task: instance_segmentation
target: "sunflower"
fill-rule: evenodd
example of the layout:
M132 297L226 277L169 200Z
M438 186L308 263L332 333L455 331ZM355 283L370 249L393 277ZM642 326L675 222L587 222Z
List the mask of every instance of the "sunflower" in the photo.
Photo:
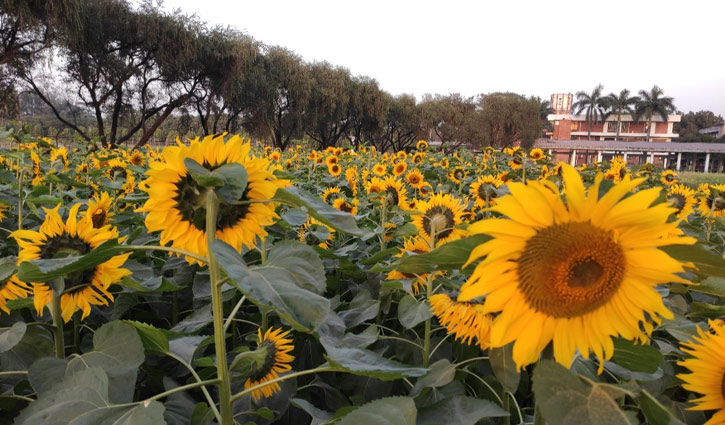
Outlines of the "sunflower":
M383 180L383 192L385 195L385 202L387 206L395 205L403 209L407 208L407 193L404 185L402 181L392 176L391 176Z
M113 213L111 210L112 201L108 193L104 192L100 196L96 195L88 201L88 207L84 215L84 218L91 222L93 227L97 229L104 227L110 220Z
M435 232L435 246L457 239L459 239L465 233L455 227L462 222L463 206L460 201L448 194L437 193L426 201L419 201L417 210L419 214L413 216L412 221L421 234L427 241L431 241L431 237Z
M439 167L444 169L449 167L449 160L446 158L444 158L440 161L439 166Z
M487 175L485 176L479 176L477 180L470 185L470 193L473 197L474 201L474 206L481 208L485 208L495 204L495 199L498 195L494 189L498 188L504 184L502 180L496 176L492 175Z
M280 152L275 150L268 155L269 159L275 162L279 162L281 158L281 154Z
M0 309L6 313L11 313L7 306L7 302L10 300L23 299L28 297L32 289L29 285L19 280L15 274L14 274L4 281L0 281Z
M77 221L78 210L82 204L78 203L71 207L65 224L59 214L60 203L53 210L44 208L46 216L38 231L18 230L9 235L15 238L20 248L18 263L34 260L59 258L67 256L78 256L86 254L104 242L118 237L118 231L108 225L96 230L88 218ZM131 253L127 253L115 256L89 270L65 276L65 288L60 300L61 314L66 323L77 309L82 310L82 320L91 312L91 305L108 305L108 301L113 301L113 297L107 289L110 285L119 281L124 277L130 274L129 270L121 268ZM42 315L43 309L51 300L53 291L49 285L44 283L33 283L34 304L38 315Z
M426 154L423 152L418 152L413 155L412 160L413 163L418 164L422 163L425 158Z
M698 210L703 217L707 217L711 215L717 217L725 217L725 184L719 184L715 185L701 185L701 192L705 195L700 200L698 206Z
M341 211L346 212L352 215L356 215L358 210L358 201L356 198L352 203L341 197L335 199L332 204L334 208Z
M536 161L544 159L546 156L541 148L534 148L529 152L529 156L532 160Z
M419 151L423 151L428 149L429 145L425 140L419 140L416 144L416 149Z
M457 183L461 183L465 177L466 176L466 172L464 168L459 166L454 168L452 172L449 173L449 177L453 182Z
M129 161L132 165L141 167L145 165L145 160L144 156L141 152L134 150L132 154L130 156Z
M399 160L403 160L407 158L407 153L404 151L398 151L396 154L396 158Z
M415 274L401 272L397 270L392 270L387 274L386 279L389 280L396 280L413 279L410 290L411 294L418 294L420 291L426 284L428 274L424 273L419 275ZM430 247L426 240L418 236L410 238L404 241L404 246L395 257L399 258L408 253L422 254L430 251ZM440 271L435 274L441 275Z
M338 177L342 172L342 168L337 162L327 166L329 173L334 177Z
M493 320L493 315L486 313L483 308L483 304L474 301L470 302L463 302L452 299L448 294L436 294L430 297L431 310L438 320L446 329L448 334L453 335L455 339L470 345L475 338L476 342L482 350L488 349L490 342L490 337L491 327Z
M514 341L513 358L519 368L536 361L541 351L553 340L554 356L559 363L569 366L577 350L587 359L592 350L600 360L600 370L613 353L612 337L645 340L654 323L673 316L654 287L661 283L673 282L690 283L676 274L684 271L683 265L657 247L666 245L695 243L693 238L672 236L678 221L666 222L673 211L666 202L650 206L660 194L660 188L641 190L625 199L626 195L645 180L626 177L599 198L599 191L603 176L599 173L587 193L579 175L573 167L565 164L562 168L567 203L538 181L508 184L512 194L499 198L492 210L510 217L482 220L470 226L468 232L489 234L494 238L473 249L466 265L485 256L461 290L459 301L468 301L485 296L484 309L486 313L499 313L492 326L491 347L500 347Z
M347 181L353 185L351 182L353 182L357 181L358 177L358 173L355 167L350 167L345 170L345 177Z
M332 187L325 189L325 191L320 195L324 202L330 203L331 199L330 198L334 196L341 196L342 192L340 188L336 187Z
M694 211L693 207L696 202L694 190L682 184L674 184L667 190L667 201L669 202L671 207L676 208L675 214L677 218L687 220L688 216Z
M378 163L373 166L373 173L377 175L378 176L384 176L387 172L387 167L380 163Z
M383 185L384 181L383 180L376 177L374 177L367 181L364 185L367 193L370 194L377 193L381 193L384 189Z
M396 163L393 169L393 172L394 176L398 177L404 174L407 169L407 164L403 161Z
M161 244L189 251L203 256L207 255L204 191L189 174L183 160L188 157L209 168L216 168L226 164L234 163L243 165L248 175L247 187L239 201L260 201L239 205L220 204L218 212L216 238L232 246L239 252L243 246L254 248L257 239L267 235L264 227L271 225L277 217L274 211L276 204L269 202L278 188L290 184L287 180L277 179L269 170L270 163L267 159L249 157L250 143L235 135L225 143L223 135L207 136L202 141L193 141L187 146L181 144L164 148L163 153L164 162L152 162L142 188L150 197L139 211L148 213L145 220L146 226L150 232L161 231ZM187 257L187 261L194 263L194 259Z
M311 161L316 162L318 155L317 151L314 151L314 150L307 154L307 159Z
M6 218L6 214L5 214L10 208L10 206L9 205L4 203L0 203L0 222L1 222Z
M339 160L337 156L333 155L330 155L325 158L325 162L328 167L329 167L334 164L338 164Z
M328 249L334 237L335 229L330 227L311 217L300 227L298 234L300 242L312 245L316 245L324 249ZM323 240L322 236L325 236Z
M423 182L418 188L418 192L420 196L424 198L428 198L432 193L433 189L430 183L426 182Z
M69 165L67 157L67 149L64 147L56 149L57 148L51 148L50 160L51 164L59 160L63 166L62 172L67 171Z
M522 168L525 161L525 157L522 155L513 155L511 160L508 161L508 164L512 170L517 170Z
M244 385L245 389L261 384L279 377L278 374L290 371L291 367L290 363L295 359L290 353L294 348L292 339L287 338L290 331L282 332L282 329L275 329L270 328L262 335L261 329L258 329L258 346L257 350L264 350L264 362L249 375ZM270 397L281 389L278 383L272 383L255 390L251 394L254 401L256 402L262 397L266 398Z
M424 182L424 177L420 171L417 168L412 170L406 174L406 180L408 184L412 187L417 189L421 187Z

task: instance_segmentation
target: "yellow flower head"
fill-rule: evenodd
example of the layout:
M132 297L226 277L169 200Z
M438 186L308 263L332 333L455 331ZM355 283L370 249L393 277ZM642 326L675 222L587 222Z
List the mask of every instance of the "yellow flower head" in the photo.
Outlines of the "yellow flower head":
M433 195L426 201L419 201L417 208L418 214L413 216L412 221L426 241L431 241L431 237L435 236L435 247L452 240L458 239L464 235L463 231L456 227L462 223L463 206L460 200L448 194L437 193Z
M675 282L690 283L677 274L684 271L683 265L658 248L666 245L695 243L694 238L674 236L678 222L667 220L674 210L666 203L651 205L660 195L661 188L644 189L624 198L645 180L626 177L600 197L601 174L596 176L594 183L587 191L576 169L563 164L562 173L565 187L566 203L548 187L537 181L508 184L511 194L500 198L491 209L508 217L488 219L472 224L468 232L488 234L494 238L473 249L466 265L483 258L461 290L459 302L484 298L484 312L496 314L491 333L491 347L499 347L514 342L513 358L519 368L537 361L540 352L552 341L556 360L568 368L577 350L587 359L592 350L602 363L613 355L613 337L646 340L654 322L673 317L654 287L661 283Z
M258 350L265 350L265 360L263 365L251 373L244 385L245 389L270 381L279 377L279 373L284 373L290 371L291 367L290 363L295 359L290 353L294 348L293 341L288 336L290 331L282 332L282 329L274 329L270 328L262 335L261 329L258 329ZM266 398L270 397L281 389L278 383L272 383L252 391L251 395L255 402L263 397Z
M447 294L436 294L430 297L431 309L433 313L441 324L446 328L448 334L453 335L455 339L470 345L474 340L482 350L488 349L490 344L490 337L491 327L493 320L493 315L485 312L481 303L475 302L462 302L454 300Z

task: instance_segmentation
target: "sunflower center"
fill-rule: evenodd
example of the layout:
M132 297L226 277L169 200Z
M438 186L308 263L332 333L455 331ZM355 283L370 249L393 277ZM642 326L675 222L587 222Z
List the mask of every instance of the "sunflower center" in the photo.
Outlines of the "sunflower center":
M52 259L72 257L85 255L90 252L92 248L89 243L76 236L71 236L64 232L60 235L54 236L48 239L40 248L40 259ZM71 293L90 285L95 271L95 266L91 269L68 274L64 276L64 293Z
M116 179L121 178L126 179L127 177L127 173L126 169L120 166L114 166L110 169L109 173L110 177L115 181Z
M580 316L595 310L608 302L617 291L624 277L626 260L621 246L613 238L612 233L586 222L553 225L543 229L527 241L523 252L518 261L519 287L529 305L539 312L558 318L568 318Z
M414 174L409 176L409 183L412 183L410 184L415 185L419 183L420 182L420 178L416 175Z
M342 203L339 208L341 211L351 213L353 210L353 206L349 203L346 201Z
M446 238L454 231L454 212L443 206L435 206L426 211L423 217L423 228L429 237L435 233L436 240L441 240Z
M387 205L398 205L399 201L399 196L398 192L394 187L390 186L385 189L386 194L386 198L385 200Z
M276 357L277 348L274 342L267 340L263 340L260 344L257 350L265 350L265 355L263 364L257 369L252 372L249 377L251 379L254 381L261 381L267 374L271 372L274 366Z
M677 193L673 193L667 197L668 202L669 202L672 207L677 209L676 214L680 213L684 207L686 203L686 199L684 195Z
M719 193L716 195L711 192L707 198L707 206L715 211L721 211L725 209L725 196L723 196L723 193Z
M93 227L97 229L102 227L105 223L107 214L105 210L101 209L95 212L94 212L91 218L93 225Z
M667 174L665 177L665 179L667 182L671 182L675 180L676 179L675 175L671 174Z
M455 178L460 180L461 179L464 177L464 173L463 170L458 169L454 171L454 174Z
M175 183L177 195L173 198L176 202L176 208L184 220L192 224L199 230L205 230L206 226L205 191L206 189L199 187L195 180L188 174ZM242 219L246 216L249 210L249 204L235 205L220 203L217 219L217 229L220 230L234 226ZM241 201L248 200L249 183L240 200Z
M497 197L497 194L493 188L490 184L482 183L478 188L478 195L480 199L485 201L487 200L491 200Z

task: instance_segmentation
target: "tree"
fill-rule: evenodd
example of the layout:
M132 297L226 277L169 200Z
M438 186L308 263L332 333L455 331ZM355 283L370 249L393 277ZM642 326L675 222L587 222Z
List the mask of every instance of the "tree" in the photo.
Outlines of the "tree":
M368 77L355 77L353 80L353 90L350 102L352 122L348 129L346 136L352 145L356 146L366 141L374 143L381 137L386 118L386 114L389 110L393 98L379 88L377 81ZM415 104L415 98L412 103Z
M702 111L695 112L691 111L687 113L677 112L677 113L682 115L680 122L675 124L674 132L679 133L679 140L697 140L702 136L698 130L723 124L725 121L722 116L716 114L711 111L701 110Z
M636 96L630 96L630 91L627 89L622 89L619 94L611 93L605 98L606 103L610 109L610 114L616 114L617 118L617 130L616 132L615 141L619 140L621 125L621 118L624 113L632 115L634 114L634 107L640 99Z
M572 106L577 115L584 111L587 111L585 113L588 125L588 139L591 140L591 128L596 123L605 121L608 115L607 110L607 104L605 99L602 95L603 87L600 83L594 89L591 94L583 91L576 92L577 101Z
M354 121L353 111L355 111L353 94L354 90L353 81L348 70L341 67L334 67L325 61L308 65L308 70L311 80L311 90L307 108L308 116L306 120L306 133L322 149L332 146L336 146L340 140L348 131Z
M417 104L414 95L403 94L396 97L388 96L387 102L388 106L385 116L385 121L383 127L383 133L376 144L377 149L382 152L388 149L395 151L406 150L418 140L424 136L425 127L421 109Z
M428 127L442 143L451 145L450 150L454 150L463 143L475 144L477 140L475 129L475 123L476 105L473 97L465 97L458 93L454 93L445 96L439 95L425 95L421 103L423 117Z
M485 95L481 95L479 101L480 111L479 120L479 126L484 144L499 148L510 146L518 140L523 148L530 148L541 132L541 110L539 102L514 93L492 93Z
M555 113L553 108L552 108L549 100L544 100L537 96L532 96L531 99L537 103L539 107L540 115L540 119L542 123L543 127L552 132L553 128L552 123L548 119L548 115Z
M640 98L635 107L635 121L639 121L642 117L646 118L650 128L652 127L652 120L653 116L658 115L662 118L664 122L668 122L668 115L676 109L673 103L674 99L671 97L662 96L663 92L656 84L650 91L640 90L639 94ZM646 141L650 142L650 131L646 131Z

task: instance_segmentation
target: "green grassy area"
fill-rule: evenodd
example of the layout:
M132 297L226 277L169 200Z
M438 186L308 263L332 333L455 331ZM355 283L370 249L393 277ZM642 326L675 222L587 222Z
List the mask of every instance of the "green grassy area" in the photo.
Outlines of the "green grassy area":
M695 187L703 183L718 184L725 184L725 174L721 173L712 173L690 172L678 172L678 179L683 183Z

